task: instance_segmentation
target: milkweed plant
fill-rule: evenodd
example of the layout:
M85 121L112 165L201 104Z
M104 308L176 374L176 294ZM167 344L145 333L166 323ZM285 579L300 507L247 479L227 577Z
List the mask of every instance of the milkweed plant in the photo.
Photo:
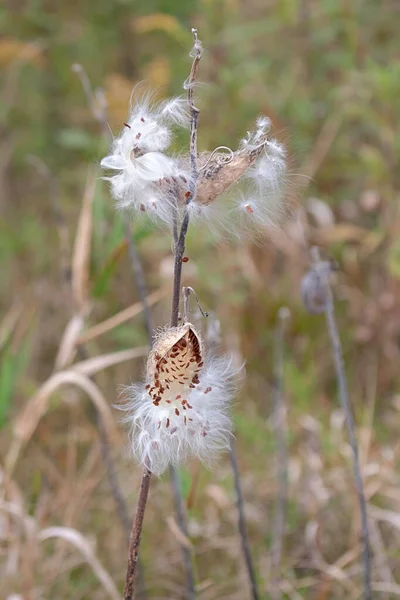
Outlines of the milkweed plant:
M177 97L161 102L154 102L152 94L133 93L129 115L119 135L113 140L110 152L101 162L117 208L148 216L156 224L166 225L171 230L174 252L174 267L171 322L156 335L148 357L144 381L126 389L125 420L130 427L132 455L144 467L144 471L137 509L132 530L124 598L132 599L141 531L151 475L161 475L168 467L182 465L190 458L197 458L209 466L220 452L230 448L233 428L229 410L243 372L232 355L215 355L215 350L208 350L195 326L188 319L188 311L180 318L181 283L186 237L190 221L197 227L206 222L221 235L257 236L269 227L278 227L287 210L284 200L287 180L286 150L283 145L270 135L271 121L267 116L259 116L252 131L247 132L234 151L223 144L210 151L197 152L197 132L199 112L193 100L198 67L203 51L197 32L193 30L194 44L191 54L193 61L190 74L183 86L188 98ZM177 156L169 151L177 127L189 129L189 142L187 151Z

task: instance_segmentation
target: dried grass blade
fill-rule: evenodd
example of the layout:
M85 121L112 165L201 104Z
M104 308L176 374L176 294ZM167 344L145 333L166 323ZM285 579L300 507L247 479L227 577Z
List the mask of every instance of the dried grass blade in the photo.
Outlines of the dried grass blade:
M15 302L5 314L0 323L0 351L7 342L10 337L16 326L18 321L23 313L24 307L20 302Z
M166 521L169 529L174 536L176 538L180 545L190 550L193 546L189 539L182 531L175 519L172 515L171 515L166 518Z
M77 340L79 344L84 344L110 331L116 327L135 317L143 311L143 304L141 301L134 304L106 320L94 326L80 336ZM147 301L149 306L153 305L162 299L166 294L166 290L157 290L148 296Z
M50 527L41 531L38 536L39 541L44 541L53 538L57 538L62 539L68 542L81 552L85 559L91 567L96 576L104 588L108 593L109 597L115 600L120 600L120 595L114 582L109 574L104 568L95 555L88 540L78 531L67 527Z
M74 245L72 261L72 289L73 299L77 308L83 310L88 296L89 278L89 270L90 254L92 231L92 209L95 187L95 180L93 172L89 172L86 188L84 194Z
M54 370L57 371L64 368L70 364L73 360L78 338L84 325L84 317L80 314L75 314L70 320L65 329L63 334L55 362Z
M372 585L373 591L378 592L386 593L395 595L400 597L400 585L394 584L396 583L380 582L372 582Z
M377 520L386 522L396 529L400 530L400 513L393 511L379 508L373 505L369 505L369 516Z
M96 384L83 374L70 370L61 372L55 374L47 380L33 397L29 400L16 420L14 431L15 438L10 448L6 458L6 468L10 473L13 469L17 459L22 448L29 440L33 434L41 418L47 411L51 395L60 387L68 384L77 386L87 394L94 404L99 412L107 430L108 436L113 437L116 433L116 429L111 410L105 398Z
M72 368L74 372L80 373L87 376L91 376L109 367L117 365L123 362L147 355L148 351L147 347L138 347L140 348L135 348L97 356L74 364Z

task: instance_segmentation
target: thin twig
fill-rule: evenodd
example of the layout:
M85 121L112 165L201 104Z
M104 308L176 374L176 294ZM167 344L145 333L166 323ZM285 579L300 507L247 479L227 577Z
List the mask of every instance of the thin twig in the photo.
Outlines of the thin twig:
M114 462L111 453L107 434L104 427L101 415L97 412L97 423L101 454L104 462L109 483L116 506L118 515L121 522L124 534L129 541L129 532L131 524L129 515L125 501L119 483Z
M367 507L359 458L358 447L355 430L355 426L348 391L342 348L335 317L333 296L329 281L329 274L324 266L324 263L320 262L319 253L317 248L313 248L313 256L316 262L315 268L319 274L324 287L325 297L324 311L331 343L338 384L340 401L344 411L348 432L349 440L353 455L353 466L361 518L363 552L364 570L364 596L365 600L372 600L370 546Z
M194 187L192 191L192 196L193 198L198 172L197 138L199 109L194 104L194 87L197 77L198 66L202 55L202 47L201 43L198 39L197 30L193 28L192 31L194 42L194 46L191 54L194 58L191 69L188 81L188 102L191 115L190 142L190 153L193 181L191 182Z
M201 43L198 39L196 29L192 29L194 45L191 55L193 56L193 61L187 85L188 89L188 103L191 116L190 131L190 149L191 171L191 178L189 188L190 194L186 202L185 210L177 243L175 243L175 252L174 273L172 303L171 318L171 326L177 326L179 317L179 307L181 287L182 269L182 259L184 254L186 238L189 224L189 213L186 206L194 199L196 192L196 186L198 174L198 164L197 135L199 110L194 105L194 99L193 95L197 72L202 53L202 48ZM176 231L174 235L176 240Z
M124 592L124 600L132 600L134 592L134 588L135 584L139 550L143 525L144 516L147 502L152 472L147 468L145 468L143 473L138 501L129 542L128 564Z
M112 140L112 134L107 119L107 105L103 90L99 89L99 88L94 92L89 78L84 67L80 64L76 63L72 65L72 70L76 73L79 78L91 112L95 120L100 124L105 141L108 143Z
M129 225L126 221L126 227L127 237L129 236L131 243L129 247L133 270L139 294L144 308L145 320L149 346L151 348L153 340L152 333L151 316L147 301L147 290L140 258L133 240L130 234ZM175 468L172 465L169 472L175 507L178 525L186 538L188 535L185 511L181 488L179 482L179 478ZM195 598L195 581L190 551L186 546L181 545L184 566L186 575L187 589L187 599L191 600Z
M145 327L148 339L149 346L152 347L152 333L153 331L151 315L147 299L148 297L148 292L144 276L142 264L131 229L131 227L127 218L125 218L125 235L127 240L130 259L133 273L141 303L143 307L143 311L145 322Z
M176 469L171 465L169 469L170 478L174 496L174 501L178 525L185 537L188 538L188 532L187 521L180 483L178 474ZM195 588L195 580L190 549L181 543L183 559L186 576L186 600L192 600L196 597Z
M244 511L244 504L239 472L238 467L235 446L234 438L232 438L230 449L230 460L233 474L238 514L238 525L241 541L241 545L246 567L251 589L251 593L253 600L258 600L259 596L257 584L253 565L251 556Z
M186 238L189 224L189 213L185 207L185 213L183 218L180 232L178 242L175 247L174 271L172 299L171 320L171 327L175 327L178 325L179 315L179 309L181 288L182 270L182 259L184 255Z
M197 294L193 288L188 286L182 288L183 300L183 317L184 321L188 321L189 317L189 299L191 294L193 294L195 298L198 308L202 316L205 318L209 317L209 313L204 311L203 311Z
M276 459L278 475L278 493L276 499L274 512L271 550L272 588L272 596L275 600L279 600L282 596L280 586L282 551L287 505L288 483L288 471L286 429L286 410L283 393L284 329L284 322L289 310L281 307L278 314L278 322L276 326L274 340L274 407L273 424L276 441Z

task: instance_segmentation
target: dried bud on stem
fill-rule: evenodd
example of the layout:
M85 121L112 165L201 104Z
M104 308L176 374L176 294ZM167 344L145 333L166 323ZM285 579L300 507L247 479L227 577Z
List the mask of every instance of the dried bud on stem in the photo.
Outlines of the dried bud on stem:
M321 261L312 266L312 267L303 277L301 283L301 295L303 303L307 311L312 314L318 314L323 313L326 309L327 298L326 295L326 285L325 281L329 276L333 269L332 263L328 261Z

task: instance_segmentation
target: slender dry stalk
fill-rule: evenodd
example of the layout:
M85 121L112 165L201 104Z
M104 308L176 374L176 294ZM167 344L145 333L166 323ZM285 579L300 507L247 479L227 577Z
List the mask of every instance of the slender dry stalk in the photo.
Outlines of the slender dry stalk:
M146 467L142 476L141 486L135 515L132 527L129 543L128 563L124 593L124 600L131 600L134 596L134 589L136 578L136 570L138 559L143 523L148 496L152 472Z
M251 589L251 595L253 600L257 600L260 598L251 555L248 537L244 509L244 502L237 460L234 438L232 438L230 449L230 461L234 478L234 483L238 515L238 527L240 535L242 551L248 576Z
M274 600L280 600L282 596L280 585L282 551L287 507L288 485L288 467L286 433L286 410L283 392L284 322L289 310L281 307L278 314L278 321L275 329L274 342L274 408L273 425L276 442L276 460L278 476L278 492L275 503L273 522L271 553L272 587L271 594Z
M148 302L148 292L144 276L142 264L132 232L130 224L127 218L125 218L125 235L128 245L128 250L133 274L140 300L142 304L145 323L146 335L147 333L149 347L151 348L153 331L151 315Z
M315 312L324 312L331 344L338 385L339 397L345 416L349 439L353 457L353 467L361 519L364 572L364 600L372 600L370 545L366 497L365 496L354 421L348 391L342 347L335 317L333 296L329 280L331 265L320 260L318 248L312 248L312 256L315 263L312 271L308 274L314 277L314 291L309 292L318 303L318 308ZM303 293L308 291L303 288Z
M190 144L191 180L189 188L190 194L186 201L187 206L193 199L196 192L196 184L198 176L198 160L197 137L199 110L194 104L193 94L195 81L196 81L198 66L201 58L202 50L201 46L198 41L197 33L197 29L192 29L194 41L194 57L187 85L188 89L188 102L191 116L190 129ZM189 212L185 209L179 236L174 226L174 236L177 240L175 247L174 275L171 319L171 326L177 326L178 322L182 272L182 260L184 255L186 238L189 224Z
M124 595L124 600L132 600L134 596L136 569L144 517L151 478L151 472L146 466L142 476L142 482L138 502L131 533L129 545L128 562ZM190 136L190 153L192 169L192 178L190 194L186 201L186 205L194 198L196 182L198 173L197 168L197 127L199 110L193 105L193 88L201 55L201 45L197 45L197 30L193 29L194 45L194 58L188 82L188 101L191 113ZM175 252L172 305L171 312L171 326L177 326L179 319L179 310L182 274L182 259L184 254L186 238L189 224L189 212L185 210L177 242L175 246ZM177 223L174 227L174 239L177 232Z
M176 469L171 465L169 469L169 473L174 497L174 501L178 525L185 538L189 536L188 532L187 521L185 510L179 478L179 476ZM184 567L186 575L186 600L192 600L196 597L195 586L195 579L191 554L190 548L182 544L181 545Z
M230 463L233 475L237 509L238 513L238 529L241 540L241 547L247 573L251 588L252 596L256 600L259 596L258 589L249 545L244 508L243 496L240 475L237 462L234 440L233 438L229 449L230 459ZM211 325L208 340L210 347L217 347L219 342L218 338L219 326L219 322L211 317ZM208 313L203 313L196 296L198 306L203 315L211 316ZM183 288L190 292L191 288Z

